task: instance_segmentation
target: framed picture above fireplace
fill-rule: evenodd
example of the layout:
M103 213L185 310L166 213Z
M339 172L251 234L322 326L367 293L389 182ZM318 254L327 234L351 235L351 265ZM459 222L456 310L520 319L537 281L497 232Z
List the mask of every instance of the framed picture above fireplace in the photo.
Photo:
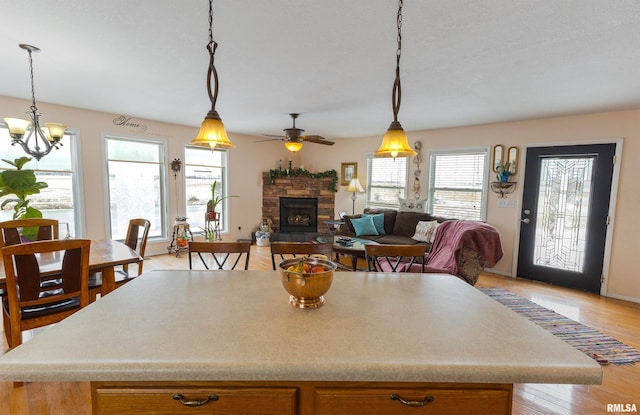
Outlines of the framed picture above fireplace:
M357 162L349 162L345 163L341 163L341 186L348 186L350 181L354 178L357 178Z

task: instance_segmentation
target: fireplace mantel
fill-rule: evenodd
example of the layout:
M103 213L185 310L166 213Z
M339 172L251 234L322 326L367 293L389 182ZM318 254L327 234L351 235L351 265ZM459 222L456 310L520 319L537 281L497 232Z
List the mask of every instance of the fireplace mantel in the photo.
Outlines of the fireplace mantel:
M313 178L305 175L295 176L285 176L273 179L272 183L269 184L270 177L268 172L263 172L263 198L262 215L264 220L270 218L273 224L274 231L280 231L279 202L280 197L294 197L299 198L303 197L318 198L318 232L327 232L328 230L325 221L331 220L335 218L335 192L329 188L334 178L330 177Z

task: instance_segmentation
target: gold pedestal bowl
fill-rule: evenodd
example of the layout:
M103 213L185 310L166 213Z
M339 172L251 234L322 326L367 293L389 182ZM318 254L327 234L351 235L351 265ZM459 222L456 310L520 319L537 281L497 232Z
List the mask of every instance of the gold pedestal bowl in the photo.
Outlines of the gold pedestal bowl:
M334 272L336 268L336 264L328 260L316 257L307 257L303 258L295 258L283 260L279 265L282 285L290 295L289 301L294 307L301 308L317 308L322 306L326 302L323 296L328 291L332 283ZM325 271L315 272L300 272L287 270L291 267L298 268L302 261L311 271L315 267L322 267Z

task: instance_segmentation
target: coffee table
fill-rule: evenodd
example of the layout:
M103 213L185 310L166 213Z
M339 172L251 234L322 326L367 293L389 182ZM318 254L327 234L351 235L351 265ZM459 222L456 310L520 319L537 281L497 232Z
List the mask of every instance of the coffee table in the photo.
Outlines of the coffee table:
M375 241L364 239L350 237L348 240L353 243L346 244L340 242L341 238L345 238L340 236L319 235L314 238L315 243L333 243L333 250L336 255L335 260L339 267L348 269L352 271L357 271L357 264L358 258L365 258L365 245L370 244L378 245ZM340 255L347 255L351 257L351 267L348 267L340 263Z

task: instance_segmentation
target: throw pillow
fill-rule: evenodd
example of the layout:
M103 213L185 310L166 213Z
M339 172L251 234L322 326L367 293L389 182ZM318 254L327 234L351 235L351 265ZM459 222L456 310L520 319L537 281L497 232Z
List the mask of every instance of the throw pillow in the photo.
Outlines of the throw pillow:
M412 237L412 239L423 242L433 243L435 236L437 228L440 224L435 220L433 221L419 221L416 227L415 233Z
M398 198L399 204L399 211L425 212L427 198L419 200L415 199L410 199Z
M373 220L374 225L378 234L380 235L384 235L385 234L384 223L384 213L374 214L366 214L366 213L362 215L365 217L370 216Z
M356 236L367 235L379 235L374 224L372 216L368 216L357 219L351 219L351 222L355 230Z

